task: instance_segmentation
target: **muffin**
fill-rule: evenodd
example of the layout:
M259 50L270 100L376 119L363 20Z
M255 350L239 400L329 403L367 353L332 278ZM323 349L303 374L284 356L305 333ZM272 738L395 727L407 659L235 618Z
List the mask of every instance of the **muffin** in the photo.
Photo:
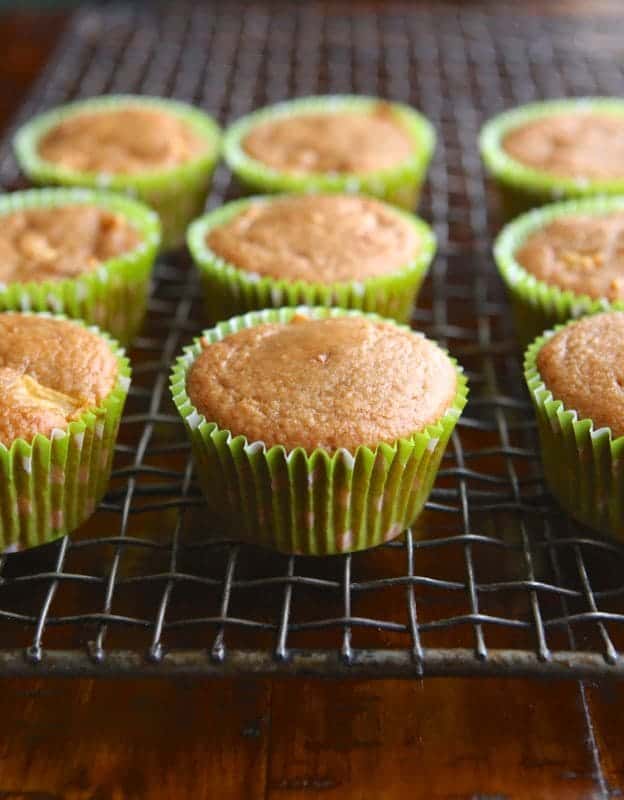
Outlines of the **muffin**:
M585 98L540 102L517 108L491 119L483 128L480 139L483 160L501 190L504 209L510 217L530 208L553 200L624 193L624 101L613 98Z
M435 133L429 122L420 114L407 106L374 98L340 95L293 100L263 109L239 120L228 129L224 138L224 156L231 169L245 186L263 192L321 192L360 193L377 197L395 205L411 209L417 205L421 187L435 146Z
M548 332L529 347L525 359L525 375L537 414L545 476L551 490L560 504L570 515L597 531L621 538L624 534L624 377L624 313L619 310L588 316Z
M17 159L24 173L36 184L106 188L135 197L152 207L159 215L163 230L163 248L169 249L183 244L187 226L202 210L219 149L219 129L208 115L188 105L160 98L121 95L76 102L37 116L18 131L14 142Z
M140 329L145 313L151 274L160 239L160 224L154 212L138 202L105 192L80 189L43 189L11 193L0 198L0 310L28 310L61 312L72 318L79 318L104 328L124 344L129 343Z
M431 489L444 449L465 403L468 388L461 369L438 346L420 334L377 316L336 309L301 307L263 310L231 319L206 332L179 359L172 373L172 395L190 436L199 477L211 510L236 537L290 553L322 555L365 549L396 537L417 518Z
M116 343L93 327L58 316L5 312L0 314L0 550L14 550L45 543L74 530L91 515L105 491L110 476L115 440L130 381L129 365Z
M510 294L519 336L524 345L543 331L571 318L611 308L624 308L624 198L589 198L584 200L554 204L529 212L503 228L495 243L494 254L500 272Z
M413 303L435 251L435 238L430 228L421 220L372 198L352 195L292 195L273 198L256 198L230 203L194 222L189 230L188 245L201 274L208 319L213 322L250 310L274 306L331 305L373 311L402 320L408 320Z

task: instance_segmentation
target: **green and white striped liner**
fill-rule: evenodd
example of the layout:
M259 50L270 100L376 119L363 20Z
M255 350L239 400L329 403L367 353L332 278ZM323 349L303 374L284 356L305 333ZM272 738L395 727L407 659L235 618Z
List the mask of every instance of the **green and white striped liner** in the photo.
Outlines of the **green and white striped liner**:
M567 201L549 205L526 213L504 227L496 239L494 246L494 255L497 266L509 293L513 309L517 332L521 343L525 346L544 331L568 320L603 310L624 310L624 301L611 302L605 298L594 298L572 292L540 280L523 268L515 258L515 254L529 236L558 218L577 214L598 216L624 210L624 197L601 197Z
M574 518L598 532L624 539L624 435L614 439L610 428L595 428L591 419L580 419L576 410L566 408L561 400L554 397L539 372L537 360L540 349L556 332L567 326L560 325L537 338L526 351L524 364L526 380L537 416L544 472L549 488L563 509Z
M418 517L433 485L444 450L466 402L467 382L460 367L453 361L457 369L457 392L452 404L439 421L407 438L372 448L361 446L353 452L341 448L332 454L320 448L308 453L302 447L288 451L282 446L266 447L262 441L249 442L243 435L235 436L203 417L192 404L186 391L187 373L202 349L201 339L197 339L175 363L171 379L172 396L190 437L200 481L211 511L235 537L287 553L311 555L331 555L373 547L396 537ZM263 310L230 319L203 333L204 341L215 342L241 329L269 322L288 322L297 313L316 319L360 313L341 309L299 307Z
M305 305L310 306L337 306L371 312L402 321L409 320L414 302L435 253L436 243L433 231L425 222L412 215L393 208L393 213L399 214L413 226L418 235L420 248L416 256L396 273L369 278L363 281L341 282L329 284L279 279L250 272L225 261L209 247L206 237L210 230L227 222L253 204L272 202L270 197L255 197L230 203L196 220L188 230L188 246L201 275L204 299L208 320L212 323L252 310L273 307Z
M435 131L430 122L416 110L400 103L388 103L413 139L414 152L408 159L395 167L364 173L322 173L302 174L277 170L248 155L243 146L243 141L252 128L262 122L279 117L311 113L345 111L369 111L383 101L378 98L352 95L334 95L303 98L286 102L264 108L240 119L226 130L223 142L224 158L241 183L253 190L261 192L299 193L318 192L360 193L373 196L409 210L417 206L421 189L435 146Z
M481 155L487 169L497 183L502 194L504 210L510 219L527 209L557 200L602 195L613 195L624 194L624 178L604 180L564 177L530 167L511 157L502 146L503 139L512 129L531 121L548 115L581 111L594 111L624 115L624 100L608 97L586 97L543 101L529 104L505 112L489 120L482 129L480 135L480 147Z
M162 226L162 247L166 250L181 246L184 242L186 230L190 222L202 212L212 176L220 152L220 129L209 115L187 104L156 97L129 95L110 95L68 104L37 116L19 129L14 140L15 154L22 170L35 183L41 185L80 186L91 188L102 188L131 196L147 204L158 213ZM95 173L74 170L43 159L38 153L40 139L52 128L68 117L83 113L103 112L130 107L142 106L174 115L187 123L206 143L206 153L178 166L157 170L147 170L131 174Z
M132 250L103 262L97 269L88 271L74 278L36 282L0 284L0 310L33 311L50 311L96 324L124 344L130 343L142 325L145 314L152 270L160 241L160 226L157 215L144 205L125 197L102 191L83 189L53 189L14 192L0 197L0 224L2 215L26 209L60 207L70 205L84 205L95 206L117 213L134 226L141 238L140 244Z
M106 339L117 359L119 372L115 387L99 406L85 412L64 430L55 429L49 437L38 434L31 442L18 438L8 447L0 443L0 551L15 551L43 544L72 532L91 516L106 490L109 481L118 429L130 383L131 369L123 351L114 340L94 326L83 326ZM62 315L54 319L66 320Z

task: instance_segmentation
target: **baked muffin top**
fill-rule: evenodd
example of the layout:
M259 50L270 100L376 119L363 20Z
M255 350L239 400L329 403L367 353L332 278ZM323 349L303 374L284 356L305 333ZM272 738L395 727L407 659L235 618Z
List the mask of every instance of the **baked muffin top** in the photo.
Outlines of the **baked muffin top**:
M0 217L0 283L58 280L72 277L95 270L101 263L134 249L142 242L138 231L120 215L103 208L79 204L46 208L29 208L11 212Z
M204 417L235 435L244 434L249 441L263 441L267 447L281 445L290 450L300 446L309 452L318 447L330 451L342 448L353 451L360 445L374 446L409 436L441 418L453 402L457 385L456 370L448 357L437 345L420 335L384 321L376 321L358 315L315 320L299 315L288 323L268 323L241 330L215 343L206 344L189 371L187 389L191 402Z
M41 139L38 145L38 153L45 160L76 171L112 174L132 174L150 170L174 168L199 156L207 150L207 144L195 131L189 123L173 114L161 109L130 105L128 107L96 111L84 111L73 114L52 127Z
M395 272L408 265L417 255L421 246L419 234L406 218L378 201L353 195L302 195L252 203L229 220L208 232L207 243L213 252L234 266L260 275L297 281L328 283L363 279Z
M538 370L546 386L557 400L561 400L566 408L577 411L580 419L592 419L595 428L610 427L615 438L624 434L624 312L608 312L583 318L557 332L540 349L537 359Z
M602 111L578 110L579 111L547 114L519 125L508 132L503 139L502 148L513 158L526 166L560 177L594 180L620 179L624 177L624 114L609 113Z
M624 210L600 215L566 215L552 221L529 236L515 254L515 259L526 270L542 281L576 293L588 295L593 298L624 299Z
M9 446L17 437L30 441L38 433L48 436L57 428L62 430L89 408L99 405L113 389L118 375L117 360L106 340L74 322L16 313L0 313L0 443Z
M275 117L255 124L243 140L242 147L248 155L270 167L280 171L303 174L322 173L364 173L396 167L412 155L415 148L413 140L396 113L389 104L380 102L371 109L342 111L303 112Z

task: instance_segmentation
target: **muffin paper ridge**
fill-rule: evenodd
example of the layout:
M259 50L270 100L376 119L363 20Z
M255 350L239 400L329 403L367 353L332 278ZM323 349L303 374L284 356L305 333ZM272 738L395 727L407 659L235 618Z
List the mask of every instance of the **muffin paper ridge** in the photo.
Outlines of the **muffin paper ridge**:
M13 141L16 157L22 170L35 184L44 185L77 186L115 191L142 201L156 211L162 223L162 249L170 249L183 244L187 226L202 210L212 176L220 154L221 131L216 122L206 113L187 104L160 97L128 94L124 95L110 95L72 102L39 114L18 129ZM37 149L41 137L52 127L67 118L82 112L114 110L128 105L140 105L172 114L187 122L210 142L210 148L204 155L172 168L145 171L132 174L116 174L85 172L62 167L39 156Z
M615 97L584 97L539 101L511 109L488 120L482 128L479 137L479 145L482 159L488 171L502 190L504 204L510 217L529 208L560 199L591 196L624 194L624 178L609 180L599 180L559 176L524 165L506 153L501 144L505 134L514 127L552 113L571 111L579 109L587 110L612 111L624 115L624 101Z
M468 391L466 379L461 368L451 359L457 370L457 390L453 402L441 418L424 430L390 444L382 443L374 448L359 446L354 453L342 448L331 454L320 448L308 453L302 447L288 451L280 445L267 448L262 441L250 442L242 435L235 436L204 418L192 404L186 391L187 372L201 350L201 338L217 341L238 330L267 322L286 322L299 313L316 319L361 313L335 308L301 306L252 312L220 323L204 333L178 358L171 375L172 396L190 437L200 482L213 513L221 514L225 523L233 527L232 536L289 553L312 555L328 555L359 550L375 546L396 537L414 522L428 497L447 443L465 405ZM382 320L378 314L366 314L369 318Z
M589 314L607 310L624 310L624 301L610 301L605 298L594 298L572 292L538 279L519 264L514 254L528 237L555 219L574 214L600 214L624 210L624 197L594 197L549 204L526 213L506 225L500 232L495 241L493 251L497 267L509 293L513 309L518 336L523 346L531 342L536 336L558 324Z
M271 193L342 192L370 195L409 210L416 207L429 164L435 148L435 129L423 114L406 105L363 95L328 95L307 97L271 105L238 119L224 132L223 151L226 162L241 183L255 191ZM381 102L386 102L397 112L417 146L417 151L408 159L395 167L361 174L318 173L304 174L289 173L272 168L248 155L242 147L242 140L255 124L274 118L310 111L322 111L334 108L349 110L368 109Z
M105 330L124 345L130 342L141 326L145 313L152 269L160 241L160 225L157 215L144 205L123 196L97 190L52 188L27 190L0 196L0 216L25 209L58 207L75 204L91 205L118 213L137 229L142 239L138 246L127 252L105 261L96 269L71 278L38 282L12 282L0 285L0 310L31 311L48 311L92 323Z
M70 533L91 516L106 490L110 475L118 429L130 383L131 369L123 350L108 334L78 320L69 320L66 316L43 313L37 315L71 322L82 326L105 339L111 348L118 364L118 376L115 386L100 405L85 412L64 430L55 429L49 437L38 434L30 442L18 438L8 447L0 443L0 551L14 551L43 544Z
M545 478L551 491L564 510L577 520L601 533L624 539L624 436L613 438L611 430L605 427L595 429L591 419L581 419L575 410L566 408L563 402L554 397L546 385L539 371L537 359L541 347L557 332L567 325L559 325L536 339L526 350L524 362L524 374L537 417ZM575 324L573 320L566 324Z
M325 283L294 281L258 275L237 267L218 256L206 243L206 235L209 230L226 222L240 212L257 203L270 202L272 198L288 197L285 195L251 197L229 203L196 220L189 228L187 240L188 246L202 279L204 302L209 321L214 322L253 310L272 307L293 306L337 306L375 313L401 321L407 321L419 291L436 251L435 235L429 226L419 218L394 207L392 211L408 221L420 236L420 250L410 263L393 273L369 278L360 281Z

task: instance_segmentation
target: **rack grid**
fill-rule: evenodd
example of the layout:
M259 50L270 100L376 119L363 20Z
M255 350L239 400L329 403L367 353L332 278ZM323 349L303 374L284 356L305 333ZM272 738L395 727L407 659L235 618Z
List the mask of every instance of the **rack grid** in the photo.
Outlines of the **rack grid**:
M409 103L424 111L437 128L438 144L420 211L435 229L440 250L413 319L415 325L446 345L467 369L472 395L443 462L443 468L426 510L412 531L375 551L323 559L282 556L223 538L205 513L182 425L169 402L168 373L173 357L203 328L196 276L185 254L162 258L157 266L146 328L131 352L135 377L121 431L111 489L94 518L73 536L34 550L0 557L0 674L151 675L180 674L303 674L382 677L436 675L624 676L624 547L578 528L559 512L543 486L534 423L506 301L490 255L492 237L500 225L496 200L485 179L475 140L482 120L507 107L542 97L621 93L624 75L620 54L624 19L607 16L584 20L514 11L511 6L385 3L381 12L366 3L176 3L153 8L93 7L74 13L46 70L15 120L15 126L37 112L68 100L111 92L135 92L168 96L195 103L227 123L254 108L294 96L346 92L373 94ZM237 186L223 165L217 171L207 206L214 207L237 195ZM10 131L0 149L0 181L5 189L22 185L10 150Z

